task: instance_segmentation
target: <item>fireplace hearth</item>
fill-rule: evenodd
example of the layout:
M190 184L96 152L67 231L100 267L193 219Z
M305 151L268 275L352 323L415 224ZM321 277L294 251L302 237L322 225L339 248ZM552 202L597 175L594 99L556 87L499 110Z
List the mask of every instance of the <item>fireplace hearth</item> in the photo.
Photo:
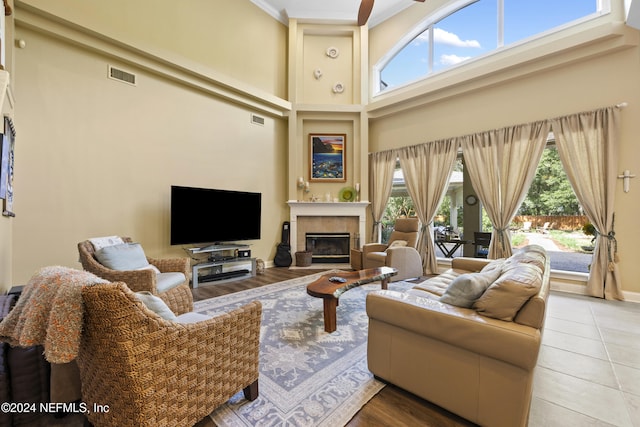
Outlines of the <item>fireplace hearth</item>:
M332 233L310 232L305 234L306 250L312 252L312 263L349 263L350 241L350 233Z

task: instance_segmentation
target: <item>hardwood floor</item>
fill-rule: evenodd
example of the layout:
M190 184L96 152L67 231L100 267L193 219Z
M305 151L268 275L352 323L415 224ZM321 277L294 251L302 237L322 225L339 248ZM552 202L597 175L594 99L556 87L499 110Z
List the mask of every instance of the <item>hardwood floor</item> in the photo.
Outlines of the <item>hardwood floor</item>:
M351 419L347 426L351 427L388 426L416 426L447 427L472 426L475 425L447 411L392 385L388 385L372 399ZM193 290L194 300L198 301L222 295L308 275L324 271L315 269L290 269L282 267L267 268L264 273L247 279L224 283L206 284ZM197 424L197 427L211 427L215 425L210 419L206 419Z

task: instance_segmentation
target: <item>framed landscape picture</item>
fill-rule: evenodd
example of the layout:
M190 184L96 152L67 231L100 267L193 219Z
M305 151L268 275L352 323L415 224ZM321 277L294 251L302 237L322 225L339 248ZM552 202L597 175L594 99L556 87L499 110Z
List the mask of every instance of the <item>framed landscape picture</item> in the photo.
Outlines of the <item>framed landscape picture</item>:
M323 182L346 182L346 134L309 134L310 148L310 163L309 167L310 171L310 181Z

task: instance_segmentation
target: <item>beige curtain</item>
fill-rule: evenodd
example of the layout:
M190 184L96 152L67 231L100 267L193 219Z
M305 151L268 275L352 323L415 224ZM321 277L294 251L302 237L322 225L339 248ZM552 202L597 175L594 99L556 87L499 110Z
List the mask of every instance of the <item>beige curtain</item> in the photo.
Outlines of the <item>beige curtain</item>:
M614 107L578 114L551 120L559 155L569 180L586 215L595 227L597 231L596 243L588 280L587 291L589 295L601 298L623 300L620 280L616 257L617 253L614 225L614 200L618 161L617 140L619 110Z
M512 253L509 225L525 197L535 175L536 169L545 147L550 127L549 123L545 121L504 128L462 137L461 142L466 167L473 186L493 225L493 231L488 257L493 259L509 257Z
M447 188L457 154L458 143L453 139L449 139L408 147L398 150L400 162L408 192L414 204L418 218L423 225L418 241L417 248L423 261L423 269L426 274L437 273L437 264L433 239L433 231L432 221L443 198Z
M392 190L394 172L397 158L397 154L395 150L388 150L390 151L378 152L369 154L369 198L373 220L373 229L371 239L374 242L379 242L381 229L380 224Z

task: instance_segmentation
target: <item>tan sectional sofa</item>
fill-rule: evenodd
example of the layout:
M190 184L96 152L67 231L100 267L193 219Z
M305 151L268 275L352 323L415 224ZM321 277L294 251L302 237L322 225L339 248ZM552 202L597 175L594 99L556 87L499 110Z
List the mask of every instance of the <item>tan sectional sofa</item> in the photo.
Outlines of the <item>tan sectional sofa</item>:
M534 373L539 351L549 288L549 260L543 248L533 245L524 248L505 260L492 260L468 258L453 258L451 269L404 292L388 290L371 292L367 298L367 313L369 317L368 360L369 369L379 379L394 384L477 424L485 426L526 426L528 419Z

